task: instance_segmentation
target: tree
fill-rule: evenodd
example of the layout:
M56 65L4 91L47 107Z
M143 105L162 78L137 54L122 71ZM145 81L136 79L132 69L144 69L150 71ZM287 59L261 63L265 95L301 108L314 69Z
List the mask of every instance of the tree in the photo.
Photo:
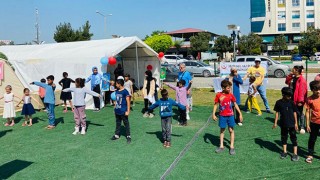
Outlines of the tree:
M214 45L213 50L217 51L219 53L220 57L224 55L223 54L227 52L232 50L232 39L224 35L223 36L219 36L215 41Z
M0 59L3 59L8 60L7 56L1 52L0 53Z
M56 42L64 42L81 41L90 40L93 35L94 34L90 33L90 28L89 21L86 21L86 24L81 27L83 28L80 28L77 30L72 29L72 27L70 23L60 23L56 28L56 30L54 34L54 38Z
M197 35L190 37L191 50L199 53L200 52L208 51L210 47L209 44L210 38L211 40L211 35L209 33L203 32L198 33Z
M248 34L250 35L243 35L240 39L238 43L238 46L241 54L246 55L261 54L261 47L260 47L262 42L262 38L258 35L253 33Z
M181 40L177 40L173 42L173 46L176 48L177 52L178 55L179 53L179 52L183 44L183 41Z
M163 34L157 34L152 36L151 36L147 38L144 42L151 47L154 51L159 52L163 52L165 53L173 44L172 39L169 35Z
M309 57L320 49L320 30L313 27L309 27L307 31L307 32L302 33L302 38L299 42L299 44L298 46L301 54L304 54Z
M150 36L148 35L146 35L145 40L151 36L164 34L166 31L160 30L155 30L154 32L153 30Z
M293 47L295 48L291 51L291 55L298 54L299 54L299 50L298 47Z
M279 59L281 55L281 53L283 50L287 50L288 48L286 43L286 39L284 35L282 34L278 36L274 39L272 46L272 49L278 51L279 51Z

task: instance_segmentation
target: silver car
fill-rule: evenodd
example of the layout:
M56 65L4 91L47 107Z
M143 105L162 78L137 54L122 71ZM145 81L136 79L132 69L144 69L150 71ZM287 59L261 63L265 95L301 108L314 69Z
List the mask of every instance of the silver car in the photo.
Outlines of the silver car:
M264 56L248 55L244 55L246 56L237 56L236 58L236 62L254 62L257 57L261 59L261 61L266 62L267 62L268 66L268 76L274 76L278 78L283 78L290 73L290 67L286 65L284 65L277 61L271 59L271 58Z
M186 65L186 70L194 74L195 75L200 75L205 77L209 77L213 75L218 73L218 71L215 72L214 68L209 65L202 62L198 61L189 60L189 61L182 62Z

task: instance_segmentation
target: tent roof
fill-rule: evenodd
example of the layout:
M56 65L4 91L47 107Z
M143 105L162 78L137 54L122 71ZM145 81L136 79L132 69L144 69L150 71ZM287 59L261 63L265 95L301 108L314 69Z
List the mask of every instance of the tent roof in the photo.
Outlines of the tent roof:
M69 59L70 60L77 60L81 61L90 58L95 58L99 59L105 56L111 56L116 55L120 53L124 57L131 58L133 50L135 53L135 43L137 43L137 47L139 51L139 56L146 57L153 57L159 55L141 40L137 37L124 37L126 38L106 39L101 40L81 41L73 42L57 43L38 45L22 45L0 46L0 52L2 52L7 56L9 61L41 60L46 61L54 60L56 61Z

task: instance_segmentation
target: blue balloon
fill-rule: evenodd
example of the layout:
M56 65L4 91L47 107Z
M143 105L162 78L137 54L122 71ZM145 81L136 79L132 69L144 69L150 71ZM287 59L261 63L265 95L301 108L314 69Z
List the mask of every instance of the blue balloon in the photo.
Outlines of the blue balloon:
M111 95L111 98L114 102L116 99L116 92L113 92Z
M103 65L108 65L109 59L108 61L108 57L103 57L100 59L100 63Z
M119 55L117 55L116 58L117 62L118 62L122 61L122 57Z

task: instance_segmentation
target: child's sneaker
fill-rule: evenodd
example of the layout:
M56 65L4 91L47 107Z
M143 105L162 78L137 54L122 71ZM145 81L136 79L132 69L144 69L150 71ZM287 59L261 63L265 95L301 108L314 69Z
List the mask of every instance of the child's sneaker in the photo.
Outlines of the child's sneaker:
M190 120L189 112L188 114L187 112L186 119L189 120Z
M235 149L234 148L230 148L229 153L231 155L235 155Z
M81 135L85 135L86 133L85 128L82 128L81 131Z
M148 117L151 118L155 117L154 116L153 112L152 114L151 112Z
M131 137L129 136L127 136L127 144L130 144L131 142Z
M305 134L305 130L303 129L301 129L300 132L300 134Z
M225 149L220 147L215 150L216 153L220 153L224 151L224 150Z
M166 148L170 148L171 147L171 143L169 142L167 142Z
M243 124L242 123L238 123L239 126L243 126Z
M76 135L77 135L78 132L79 134L79 127L75 127L75 131L71 134Z
M149 113L144 113L143 116L145 118L149 117Z
M166 147L167 145L167 141L164 141L163 146Z
M113 135L115 136L112 136L111 140L118 140L119 138L119 136L117 135Z
M247 114L252 113L250 111L246 111L246 113L249 113Z
M294 154L291 159L292 161L296 161L295 162L299 160L299 156Z
M287 153L282 152L280 155L280 159L285 159L287 157Z

